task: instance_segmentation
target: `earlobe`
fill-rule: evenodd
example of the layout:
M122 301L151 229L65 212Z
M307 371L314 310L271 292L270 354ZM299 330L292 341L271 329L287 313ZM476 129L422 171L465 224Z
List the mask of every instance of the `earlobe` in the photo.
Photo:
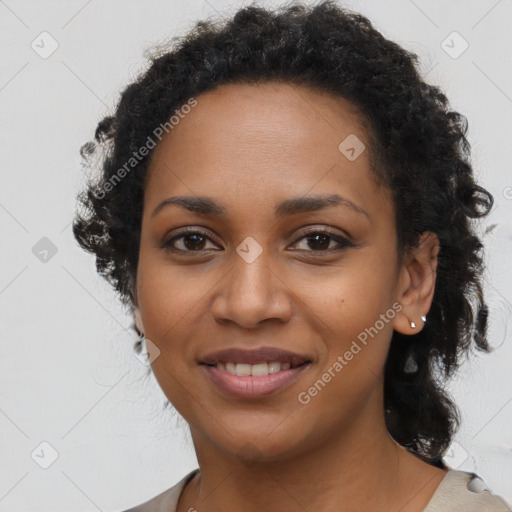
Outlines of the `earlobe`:
M408 314L403 311L395 319L393 326L394 330L403 334L410 335L419 333L422 329L426 321L426 316L422 314L413 314L412 317Z
M414 321L410 318L408 317L409 322L412 329L416 329L418 327ZM421 315L421 317L420 317L424 324L426 321L426 317L425 315Z
M402 312L404 314L399 314L396 318L393 327L395 330L403 334L411 335L420 332L426 322L426 316L423 314L419 315L419 320L417 316L409 317L406 313Z

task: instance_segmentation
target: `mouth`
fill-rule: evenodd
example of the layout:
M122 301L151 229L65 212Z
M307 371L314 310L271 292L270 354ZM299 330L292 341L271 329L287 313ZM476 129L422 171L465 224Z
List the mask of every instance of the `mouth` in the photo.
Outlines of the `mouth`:
M311 362L312 361L307 361L297 364L293 364L289 362L284 362L273 361L269 362L264 362L253 364L229 362L225 363L221 362L209 364L203 363L207 366L213 367L220 371L226 372L233 375L244 376L264 376L277 373L281 371L291 370L298 368Z
M308 356L269 346L259 347L261 348L250 349L233 347L208 354L199 359L199 363L210 365L224 364L247 365L255 366L264 363L268 366L278 362L281 365L289 364L289 367L296 367L312 359Z
M270 347L265 347L257 350L231 349L221 351L205 356L199 361L199 365L203 368L210 380L224 396L242 398L256 398L277 393L295 382L299 377L312 363L312 359L306 356Z

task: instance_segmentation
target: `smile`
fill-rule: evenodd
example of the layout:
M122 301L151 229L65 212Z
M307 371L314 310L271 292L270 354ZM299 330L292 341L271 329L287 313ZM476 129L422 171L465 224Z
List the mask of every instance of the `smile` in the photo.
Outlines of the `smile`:
M296 381L305 369L311 365L310 360L294 366L289 363L267 362L254 364L234 363L201 364L208 377L225 396L241 398L257 398L273 394L286 388Z

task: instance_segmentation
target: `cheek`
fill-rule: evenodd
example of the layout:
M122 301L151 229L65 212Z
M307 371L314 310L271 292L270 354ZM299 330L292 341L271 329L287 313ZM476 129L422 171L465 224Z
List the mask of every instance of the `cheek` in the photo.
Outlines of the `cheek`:
M187 380L191 367L196 364L192 350L194 344L188 342L197 337L196 331L204 314L202 299L206 299L206 293L209 288L202 279L189 279L185 274L165 265L145 265L145 260L140 258L138 274L138 298L146 337L155 344L160 352L151 365L155 376L167 397L179 410L181 397L185 394L182 386L189 387Z
M322 348L317 372L314 377L315 383L319 378L318 388L326 401L324 405L328 409L340 399L354 404L368 393L384 367L393 331L393 325L397 312L392 306L393 277L382 258L377 258L368 251L321 280L304 295L305 305L304 311L309 318L313 328L321 342Z
M173 293L174 286L181 286L174 281L172 287L166 285L167 281L160 279L160 274L158 279L147 281L140 298L144 313L143 319L146 335L159 349L159 354L151 363L152 371L164 394L180 414L186 418L190 416L191 406L194 401L190 399L191 393L195 396L192 370L196 363L191 349L193 344L188 342L195 337L196 328L202 315L197 312L197 296L190 292Z
M336 432L341 425L350 423L351 418L358 417L381 386L383 373L393 329L392 324L395 312L392 308L380 309L378 300L356 302L354 298L350 303L349 296L344 294L337 301L339 308L333 309L329 312L323 311L323 316L317 324L324 347L317 368L301 390L302 395L298 396L303 420L308 424L312 436L322 436L327 431ZM373 404L381 404L381 399L377 397ZM329 321L329 328L324 327Z
M202 305L201 299L205 297L209 287L207 280L199 276L187 275L186 269L177 270L176 266L167 265L140 259L138 273L138 295L145 328L154 338L164 344L173 339L182 339L176 335L177 330L183 332L185 326L194 322Z
M372 255L359 253L356 257L333 269L328 273L324 272L305 279L295 279L296 286L293 293L301 298L301 308L306 317L316 319L316 323L321 326L325 339L338 339L340 350L360 333L371 327L390 307L392 302L393 278L389 273L389 269L381 262L373 261ZM378 330L390 332L392 323L388 321L383 325L379 325Z

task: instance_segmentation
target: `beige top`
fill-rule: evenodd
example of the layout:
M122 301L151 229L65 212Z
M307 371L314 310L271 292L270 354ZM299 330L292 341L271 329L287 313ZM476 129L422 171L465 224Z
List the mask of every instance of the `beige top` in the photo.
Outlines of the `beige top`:
M486 488L485 484L476 474L458 470L449 469L423 512L512 512L512 510L502 498L494 494ZM180 495L184 487L195 475L200 469L195 469L186 475L177 483L169 489L149 500L123 512L175 512Z

